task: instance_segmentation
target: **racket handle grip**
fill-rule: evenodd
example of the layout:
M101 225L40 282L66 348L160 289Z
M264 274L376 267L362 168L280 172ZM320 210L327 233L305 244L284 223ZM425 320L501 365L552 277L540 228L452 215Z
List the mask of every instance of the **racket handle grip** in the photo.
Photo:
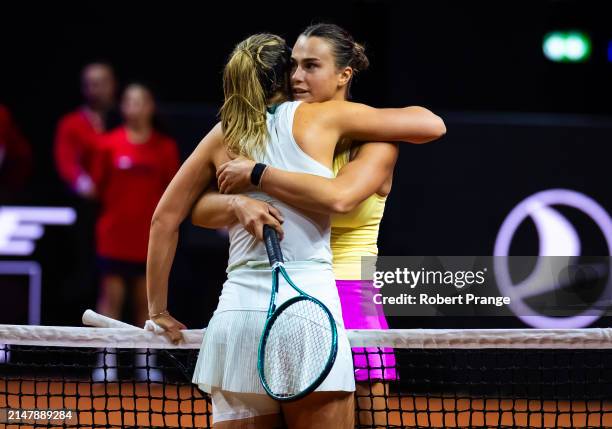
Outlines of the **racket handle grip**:
M268 225L264 225L263 228L264 242L268 256L269 260L271 266L278 262L283 263L284 261L277 232L272 227Z

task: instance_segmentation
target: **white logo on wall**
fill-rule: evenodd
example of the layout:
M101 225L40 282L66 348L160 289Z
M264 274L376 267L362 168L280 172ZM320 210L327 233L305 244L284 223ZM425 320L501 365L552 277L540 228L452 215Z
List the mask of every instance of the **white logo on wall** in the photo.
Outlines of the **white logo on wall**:
M504 221L496 239L494 252L495 276L502 295L511 297L510 307L517 317L530 326L538 328L580 328L588 326L600 318L606 312L604 299L612 293L612 275L600 297L602 301L594 303L592 307L575 316L565 317L549 317L541 314L533 315L534 311L524 302L531 297L564 287L565 285L550 281L551 264L544 264L541 257L552 256L567 258L554 258L554 263L559 271L567 267L573 259L581 254L581 244L579 235L573 225L557 210L550 206L557 205L569 206L579 210L590 217L599 228L607 243L608 255L612 254L612 220L604 208L588 196L571 190L555 189L537 193L524 200L513 209ZM526 218L531 218L536 227L539 243L538 262L530 275L520 283L514 284L510 276L507 259L498 257L508 257L512 240L518 228Z
M32 207L0 206L0 255L24 256L31 255L35 248L35 241L41 238L44 233L44 225L70 225L75 223L76 219L76 213L73 208L65 207Z
M27 256L32 254L35 248L35 241L41 238L44 233L44 225L70 225L76 222L76 213L73 208L61 207L32 207L0 206L0 255L21 256ZM28 323L32 325L40 324L41 298L41 279L42 275L40 265L34 261L0 261L0 275L25 275L29 278L28 303ZM0 363L8 362L10 358L9 348L0 344Z

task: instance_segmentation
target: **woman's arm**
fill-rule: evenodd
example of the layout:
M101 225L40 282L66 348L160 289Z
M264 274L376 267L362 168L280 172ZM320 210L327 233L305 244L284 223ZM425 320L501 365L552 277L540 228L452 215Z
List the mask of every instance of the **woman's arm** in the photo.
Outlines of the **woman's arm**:
M444 135L446 131L445 125L442 119L425 108L415 106L403 108L379 109L362 104L343 101L329 101L322 103L302 103L296 110L293 126L293 133L296 141L304 151L316 160L326 165L330 165L336 143L347 138L354 141L388 141L422 143L434 140Z
M234 211L234 200L240 195L227 195L221 194L215 189L209 187L197 201L194 206L191 213L191 220L193 225L210 229L218 229L230 226L237 222L237 217Z
M181 339L180 330L185 326L167 314L167 296L169 275L177 247L179 227L181 223L187 216L196 199L209 184L215 173L213 158L223 143L223 137L220 124L217 124L199 144L194 151L184 163L171 181L156 207L151 223L148 249L146 278L149 316L166 330L166 334L174 343Z
M326 165L331 165L331 152L335 143L346 137L362 140L408 141L414 143L425 143L440 137L446 132L443 120L425 108L415 106L399 109L377 109L361 104L339 101L332 101L323 103L302 104L298 109L293 129L296 140L308 147L303 147L312 157ZM389 158L382 158L379 165L368 164L368 159L364 154L362 163L354 165L347 164L345 172L336 179L326 179L321 177L278 170L269 167L261 181L266 192L294 206L326 213L335 212L342 213L350 210L378 189L382 183L378 171L386 170ZM192 221L200 226L216 227L233 222L237 212L232 207L232 198L215 194L202 197L210 200L209 213L199 209L192 214ZM218 181L221 191L227 193L243 192L248 188L253 163L246 162L235 172L231 169L222 170L243 160L225 164L218 169ZM266 185L267 175L272 176L272 183ZM374 166L375 172L363 167ZM368 175L374 179L368 181ZM216 225L211 220L218 220ZM370 138L377 135L381 138ZM338 179L342 182L333 182Z
M324 123L335 124L341 136L357 140L378 140L417 143L426 143L442 137L446 132L446 128L442 119L427 109L419 106L413 106L402 108L377 109L363 104L341 101L331 101L318 105L322 110Z
M422 143L434 140L445 134L446 130L444 123L441 118L424 108L416 106L403 108L379 109L362 104L343 101L329 101L321 103L301 103L296 110L293 123L293 134L296 142L305 153L324 165L331 166L335 147L339 141L345 140L374 142L383 141L405 141L415 143Z
M250 234L263 241L263 225L271 225L279 234L281 241L284 234L281 224L284 220L279 210L267 203L244 195L227 195L221 194L215 190L209 189L202 195L193 208L191 215L192 223L197 226L212 229L216 229L230 226L239 222Z
M369 143L360 147L355 159L343 166L334 179L329 179L319 176L295 173L273 168L266 172L261 185L262 189L269 194L287 203L298 207L328 214L333 213L340 214L349 212L367 198L378 191L392 174L399 151L395 144L387 143Z
M269 166L261 181L262 190L284 202L296 207L326 214L333 213L346 213L352 210L365 199L379 190L392 173L399 153L397 145L389 143L368 143L359 147L356 157L341 168L334 180L314 175L290 172ZM244 192L250 184L250 175L254 162L243 157L221 165L218 170L219 188L222 193Z

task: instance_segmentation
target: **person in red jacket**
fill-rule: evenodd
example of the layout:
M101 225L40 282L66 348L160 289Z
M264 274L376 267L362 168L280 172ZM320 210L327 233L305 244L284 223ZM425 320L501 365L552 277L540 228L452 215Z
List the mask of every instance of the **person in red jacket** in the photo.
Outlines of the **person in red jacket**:
M126 124L105 135L92 170L92 176L98 192L100 211L96 226L96 246L101 278L101 286L98 302L98 311L115 319L121 318L123 303L128 292L132 294L134 323L143 327L148 315L145 275L145 270L150 222L158 201L178 169L179 163L178 149L174 140L158 131L154 125L155 105L153 95L147 87L139 84L133 84L126 87L120 107Z
M15 123L9 110L4 106L0 104L0 200L9 199L15 196L24 188L29 177L32 171L32 150L30 145L24 137Z
M80 293L86 293L94 299L97 281L94 229L98 209L97 192L91 176L94 157L103 133L120 124L120 117L116 109L116 80L112 66L103 62L93 62L84 66L81 72L80 79L81 92L84 102L81 106L61 118L56 129L54 152L55 165L60 177L71 193L67 196L67 204L74 206L77 212L77 221L74 227L74 240L69 243L73 248L74 259L73 270L68 277L73 279Z
M116 124L112 124L116 93L116 81L113 69L108 63L92 63L85 66L81 74L81 90L85 103L73 112L67 114L59 121L56 133L54 151L56 166L63 181L78 195L83 198L92 199L96 198L96 189L91 177L92 162L102 134Z
M179 167L178 149L174 140L157 130L155 126L155 104L152 92L142 84L130 84L124 91L120 107L125 123L103 136L91 169L91 175L100 205L100 211L96 224L96 249L100 279L100 287L96 311L115 319L121 319L124 304L129 293L133 305L132 312L133 323L142 327L148 317L147 295L145 276L149 232L151 219L158 202ZM162 373L155 367L156 356L137 350L135 379L158 381L162 380ZM116 355L112 353L106 355L92 375L95 381L109 381L118 379ZM108 369L103 368L103 362Z

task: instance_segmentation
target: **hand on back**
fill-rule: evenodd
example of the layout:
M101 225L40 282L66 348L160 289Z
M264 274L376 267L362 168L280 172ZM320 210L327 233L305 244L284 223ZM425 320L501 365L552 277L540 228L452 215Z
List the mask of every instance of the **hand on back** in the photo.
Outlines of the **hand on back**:
M244 192L255 189L250 180L255 161L253 161L243 157L238 157L230 161L226 162L218 167L216 174L219 192L223 194L235 194Z
M281 224L284 220L279 210L270 204L263 201L241 195L237 195L232 201L232 208L239 222L245 229L248 232L259 240L263 241L263 225L271 225L277 232L281 241L284 235Z

